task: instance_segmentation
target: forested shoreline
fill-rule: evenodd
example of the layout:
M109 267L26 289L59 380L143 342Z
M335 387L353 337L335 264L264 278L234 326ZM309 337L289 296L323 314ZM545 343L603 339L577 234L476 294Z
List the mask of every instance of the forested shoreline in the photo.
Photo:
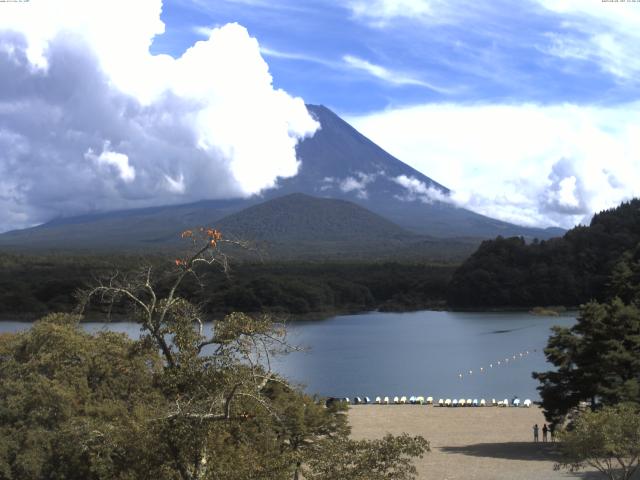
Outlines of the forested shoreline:
M634 199L615 208L595 214L589 226L577 226L563 236L546 241L535 241L528 243L518 237L502 238L486 241L456 271L448 287L447 304L454 308L483 308L506 307L527 308L550 305L578 306L592 300L603 301L616 289L614 283L627 281L634 263L638 262L638 245L640 241L640 200Z
M201 280L190 279L183 284L181 294L199 305L208 316L217 317L236 311L284 314L297 319L376 310L401 311L428 309L484 310L521 309L553 305L575 308L591 300L604 300L613 288L628 282L634 264L639 263L640 221L640 200L633 200L595 215L589 226L577 226L562 237L549 240L527 242L521 237L501 238L485 241L462 265L452 262L343 260L339 261L232 261L229 272L213 269L203 271ZM150 265L154 270L168 272L174 267L172 258L166 255L104 254L100 255L0 253L0 319L33 319L50 312L71 311L76 303L74 292L110 272L131 272L143 265ZM113 312L118 317L117 305Z
M428 264L395 262L381 263L348 262L334 263L306 262L252 263L232 262L230 271L225 273L218 269L209 269L201 274L201 285L192 278L183 283L181 294L198 304L210 317L220 317L233 311L266 312L305 318L321 317L341 313L353 313L372 310L403 311L445 307L447 285L457 265L453 264ZM174 266L172 259L161 256L77 256L58 254L40 255L0 254L0 319L31 320L50 312L71 311L76 306L75 291L112 272L132 272L146 263L159 271L169 271ZM112 312L115 320L122 311L116 307ZM87 317L105 312L89 311Z

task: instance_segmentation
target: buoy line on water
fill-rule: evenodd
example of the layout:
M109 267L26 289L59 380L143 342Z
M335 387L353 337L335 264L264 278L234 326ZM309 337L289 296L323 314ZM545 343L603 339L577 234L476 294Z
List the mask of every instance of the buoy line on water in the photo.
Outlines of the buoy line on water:
M482 366L475 370L475 372L479 372L481 374L485 373L493 369L508 365L510 361L514 361L525 358L532 352L537 352L537 349L523 351L504 358L488 364L488 368ZM466 374L467 375L470 376L474 374L474 369L470 369L467 371L458 373L458 378L462 380Z

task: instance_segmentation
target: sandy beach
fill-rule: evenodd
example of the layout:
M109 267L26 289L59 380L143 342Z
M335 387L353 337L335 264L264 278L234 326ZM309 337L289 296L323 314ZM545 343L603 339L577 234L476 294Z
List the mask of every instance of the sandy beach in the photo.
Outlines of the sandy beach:
M501 480L596 479L602 476L596 472L582 472L575 474L564 471L554 471L554 465L557 454L553 444L533 443L532 427L536 422L541 428L545 421L542 412L538 407L528 408L447 408L412 405L361 405L350 407L349 416L353 438L360 439L381 438L385 433L421 435L431 442L431 451L415 463L419 472L419 479L444 480Z

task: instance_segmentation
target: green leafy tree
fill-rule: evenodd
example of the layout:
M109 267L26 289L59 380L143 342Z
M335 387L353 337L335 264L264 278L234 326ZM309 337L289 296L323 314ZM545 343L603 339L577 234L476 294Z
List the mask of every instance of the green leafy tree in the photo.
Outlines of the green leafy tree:
M355 441L340 437L324 440L320 446L319 453L310 460L310 468L305 477L311 480L328 480L342 478L353 480L409 480L415 478L417 472L413 462L414 457L422 457L425 452L429 450L429 443L421 437L411 437L406 434L395 437L387 434L383 439L369 441L363 440Z
M640 309L635 305L627 305L617 298L606 304L592 302L582 307L577 323L570 328L554 327L545 352L548 361L558 368L554 370L532 374L542 383L538 388L541 395L547 419L557 425L583 401L590 403L593 409L597 404L614 405L621 402L629 402L640 403Z
M576 418L569 430L560 433L560 447L564 458L556 467L576 471L588 466L595 468L610 480L630 480L639 468L640 454L640 412L637 405L620 405L615 407L605 407L598 411L585 411Z
M337 478L329 465L341 465L341 472L352 472L352 478L414 478L410 459L423 454L428 445L422 438L389 437L377 442L350 441L345 412L338 407L328 408L294 388L270 369L273 356L290 351L284 326L263 315L231 314L207 327L201 309L179 295L184 282L201 283L203 271L214 263L227 269L227 260L219 248L226 242L215 229L183 232L183 237L191 242L190 254L175 260L172 269L117 272L78 294L82 309L91 303L128 310L141 326L141 336L137 341L115 333L88 334L79 327L80 316L57 315L46 317L27 332L0 337L0 480L80 479L237 480L282 480L301 477L327 480Z
M588 402L594 409L598 404L613 405L623 402L640 403L640 246L622 255L617 263L609 280L609 293L613 297L605 303L590 302L582 306L577 322L572 328L555 327L545 350L548 361L556 366L556 370L532 374L542 383L539 388L548 421L559 424L582 402Z
M157 472L158 459L154 450L146 448L150 422L165 410L165 401L155 386L155 378L162 370L162 363L155 348L141 342L133 342L123 334L106 332L90 335L78 327L79 316L52 314L35 323L28 332L0 336L0 480L136 478L143 478L150 472Z

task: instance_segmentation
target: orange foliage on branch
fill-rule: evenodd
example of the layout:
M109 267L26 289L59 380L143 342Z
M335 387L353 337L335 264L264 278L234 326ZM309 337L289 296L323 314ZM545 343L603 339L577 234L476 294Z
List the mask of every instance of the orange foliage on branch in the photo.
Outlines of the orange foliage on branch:
M185 230L180 235L182 239L189 239L193 245L199 251L191 258L181 259L179 258L175 259L175 266L190 269L191 265L196 258L205 253L206 250L210 249L214 249L218 246L218 242L222 241L222 233L216 229L205 227L201 227L197 230Z

